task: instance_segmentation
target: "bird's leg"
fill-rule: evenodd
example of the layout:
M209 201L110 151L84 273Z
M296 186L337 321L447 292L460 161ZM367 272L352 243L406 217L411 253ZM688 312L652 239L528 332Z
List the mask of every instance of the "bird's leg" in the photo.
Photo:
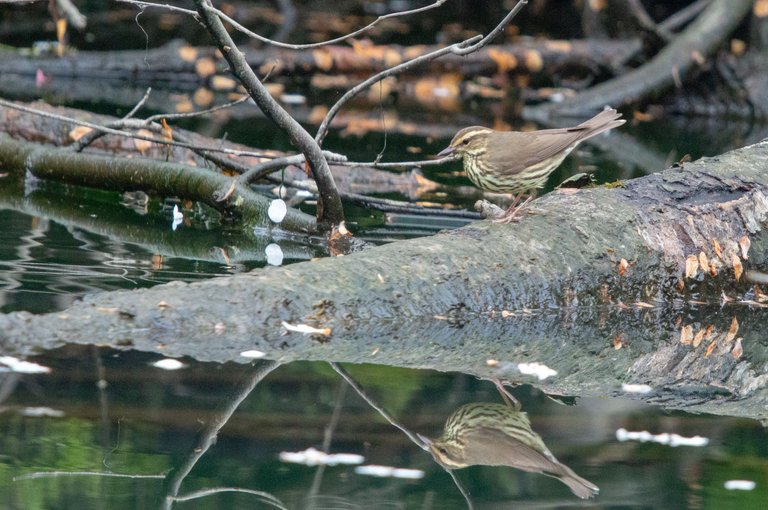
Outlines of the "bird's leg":
M495 378L492 380L503 399L508 406L513 407L515 411L520 411L521 407L520 403L504 385L503 381Z
M519 193L515 198L512 203L502 216L493 219L492 221L496 223L503 223L508 224L517 221L519 218L518 213L524 209L527 204L535 198L537 193L536 190L532 190L522 204L518 204L524 193Z

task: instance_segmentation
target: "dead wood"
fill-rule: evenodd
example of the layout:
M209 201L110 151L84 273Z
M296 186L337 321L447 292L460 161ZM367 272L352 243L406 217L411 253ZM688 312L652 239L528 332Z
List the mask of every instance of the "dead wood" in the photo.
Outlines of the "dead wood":
M168 83L181 90L207 85L216 90L237 88L226 71L226 64L218 58L214 47L190 47L178 40L162 47L145 51L133 50L97 52L83 51L59 58L47 57L34 57L16 52L0 51L0 66L4 74L34 76L39 68L48 76L88 79L113 80L135 84ZM552 75L561 74L565 71L587 74L599 69L610 70L615 62L636 46L636 41L614 40L541 40L522 38L514 44L492 45L466 56L450 55L429 64L430 74L452 71L465 76L508 74L524 74L539 82L549 82ZM315 74L372 74L407 60L437 50L438 46L423 45L408 47L393 45L350 46L332 45L312 50L291 51L272 48L244 48L246 61L263 76L269 74L271 78L289 76L294 79ZM415 73L424 74L425 67L420 67Z
M175 283L150 289L92 295L61 312L35 316L23 312L0 316L0 344L5 352L21 354L66 343L98 341L103 344L218 361L242 360L238 353L256 348L276 360L317 359L462 371L484 377L522 379L519 362L543 362L558 373L539 386L555 393L604 395L618 393L623 382L642 383L661 388L642 397L669 407L766 419L768 355L762 341L765 319L761 295L739 270L761 269L768 265L768 243L762 229L768 217L768 144L763 143L628 182L625 186L554 193L537 200L533 213L512 226L479 222L426 239L399 242L351 255L189 284ZM754 308L734 322L737 300L750 299ZM288 333L284 324L316 327L315 334Z
M681 87L686 77L700 67L705 65L707 61L750 11L754 3L752 0L713 0L696 19L656 56L646 64L630 72L586 90L561 103L528 108L524 115L529 118L545 118L555 114L559 116L585 116L608 105L615 107L640 103L659 96L674 86Z

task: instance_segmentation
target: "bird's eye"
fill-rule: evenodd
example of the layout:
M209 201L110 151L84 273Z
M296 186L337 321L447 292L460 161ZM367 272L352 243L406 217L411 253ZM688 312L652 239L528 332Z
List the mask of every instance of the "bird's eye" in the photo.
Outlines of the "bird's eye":
M438 450L441 454L446 455L448 453L446 448L442 447L438 447Z
M462 142L462 144L467 145L469 144L469 140L468 139L464 139Z

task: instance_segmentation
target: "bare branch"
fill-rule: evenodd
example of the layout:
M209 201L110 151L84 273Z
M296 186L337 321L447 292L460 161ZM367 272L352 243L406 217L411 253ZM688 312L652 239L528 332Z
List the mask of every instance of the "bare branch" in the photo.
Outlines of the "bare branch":
M249 100L251 96L245 95L234 101L212 107L207 109L194 112L167 114L158 114L151 116L146 119L147 123L159 120L161 119L172 120L183 118L190 118L208 114L221 110L233 107Z
M342 106L357 94L385 78L401 72L417 65L434 60L450 52L459 55L465 55L478 50L484 46L500 33L518 12L527 4L528 0L519 0L515 6L504 18L486 37L476 36L444 48L419 56L376 74L357 85L345 93L330 109L321 123L315 136L317 143L321 146L331 122Z
M109 127L52 113L17 104L0 98L0 105L9 108L53 119L102 131L106 133L139 140L143 140L164 145L170 145L189 149L195 151L203 151L221 153L237 156L246 156L271 159L278 156L258 152L229 149L214 147L207 147L176 141L172 141L150 137L118 129L114 129ZM124 122L128 125L127 121Z
M237 47L219 18L215 14L209 0L195 0L195 4L204 24L235 74L262 111L289 136L291 141L306 157L311 166L319 189L320 199L318 203L317 216L319 227L323 228L338 224L344 219L342 204L327 162L319 145L296 120L292 118L272 96L250 67L243 54Z
M467 47L462 48L453 52L459 55L466 55L476 51L487 45L492 40L502 32L511 21L529 1L527 0L518 0L517 4L512 9L492 31L481 40Z
M257 496L263 503L273 506L282 510L288 510L286 506L277 498L268 492L245 488L237 487L216 487L197 490L181 496L169 497L169 500L176 502L182 502L191 501L197 499L226 492L233 492Z
M196 18L198 17L197 11L183 8L168 4L163 4L152 2L148 2L137 0L115 0L116 2L129 4L134 5L141 8L161 8L167 10L181 13L190 15Z
M368 25L348 34L329 40L317 43L301 44L292 44L280 42L260 35L248 29L218 9L212 7L209 9L222 19L226 21L239 31L251 37L267 44L286 49L299 50L310 49L332 44L338 43L357 36L366 32L379 23L384 20L392 18L406 16L423 12L436 8L443 4L448 0L438 0L433 3L426 6L405 11L399 11L380 16Z

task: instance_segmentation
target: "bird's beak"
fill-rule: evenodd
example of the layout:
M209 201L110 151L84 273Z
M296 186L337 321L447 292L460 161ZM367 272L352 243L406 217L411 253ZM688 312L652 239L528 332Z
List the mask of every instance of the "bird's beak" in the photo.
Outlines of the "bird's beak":
M438 157L442 157L447 156L453 154L454 150L452 146L448 146L437 154Z
M416 435L421 442L422 440L422 445L418 445L424 449L424 450L428 450L433 441L430 439L422 435L417 433Z

